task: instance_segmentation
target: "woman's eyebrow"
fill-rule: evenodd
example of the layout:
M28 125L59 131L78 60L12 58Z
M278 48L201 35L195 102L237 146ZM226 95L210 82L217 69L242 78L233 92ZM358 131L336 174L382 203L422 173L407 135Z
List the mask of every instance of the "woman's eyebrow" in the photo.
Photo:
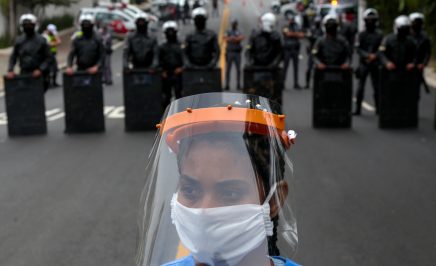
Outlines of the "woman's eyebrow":
M201 183L194 178L187 175L181 175L180 178L181 181L192 183L197 183L195 184Z
M230 180L225 180L217 183L216 186L220 187L224 187L235 186L246 188L248 189L249 185L250 185L249 182L243 180L237 179L234 179Z

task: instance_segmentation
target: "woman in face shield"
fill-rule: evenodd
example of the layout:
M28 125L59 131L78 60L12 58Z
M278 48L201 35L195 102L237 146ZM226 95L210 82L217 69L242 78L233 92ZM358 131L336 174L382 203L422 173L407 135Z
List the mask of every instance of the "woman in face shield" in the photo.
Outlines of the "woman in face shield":
M283 256L292 256L296 249L297 241L296 223L290 207L290 180L292 173L292 167L285 151L294 141L295 135L294 131L285 132L285 117L277 112L280 107L259 96L225 93L209 93L182 98L172 103L159 127L159 133L150 157L147 169L147 182L142 195L140 223L140 236L137 257L137 265L230 266L245 266L298 265Z

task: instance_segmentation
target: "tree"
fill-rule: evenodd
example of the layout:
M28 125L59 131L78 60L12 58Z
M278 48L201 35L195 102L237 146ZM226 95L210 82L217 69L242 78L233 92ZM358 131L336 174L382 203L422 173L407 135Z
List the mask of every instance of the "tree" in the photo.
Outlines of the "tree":
M379 11L380 17L381 26L385 33L392 32L393 27L393 23L396 17L402 14L407 15L413 12L422 12L425 16L425 28L430 37L433 41L433 50L436 49L436 0L395 0L391 1L381 0L367 0L367 6L376 8Z
M50 5L59 6L66 6L66 7L70 6L70 5L78 2L78 0L17 0L19 5L29 8L30 12L40 17L43 16L45 8L46 7Z

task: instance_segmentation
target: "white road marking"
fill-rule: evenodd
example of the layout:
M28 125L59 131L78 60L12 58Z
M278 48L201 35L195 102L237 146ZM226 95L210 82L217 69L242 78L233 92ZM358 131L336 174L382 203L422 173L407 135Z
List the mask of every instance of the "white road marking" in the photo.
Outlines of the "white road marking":
M121 42L118 42L113 45L112 46L112 50L116 50L124 45L124 41L119 41Z
M0 113L0 125L6 125L7 123L7 117L5 113Z
M115 106L105 106L104 109L104 115L106 116L111 112L112 112L113 109L115 109Z
M4 96L4 92L0 92L0 98Z
M115 119L123 119L125 117L124 112L124 106L118 106L120 107L116 107L112 112L107 115L108 118Z
M362 103L362 107L368 111L373 112L375 112L376 108L364 101Z
M362 102L362 107L366 110L370 112L375 112L375 110L376 110L374 106L371 105L365 101ZM357 101L355 97L353 97L353 102L356 102Z
M124 106L105 106L104 109L104 115L109 119L123 119L125 118L124 111ZM47 120L48 122L52 122L60 119L64 117L65 117L65 113L62 109L58 108L53 108L55 109L46 110L46 114ZM3 113L0 113L0 125L7 125L7 116L5 112L1 112Z
M54 108L56 109L46 110L45 115L46 113L46 117L48 117L60 112L61 111L60 108Z
M54 121L62 118L65 117L65 113L63 112L61 112L57 114L46 119L49 121Z

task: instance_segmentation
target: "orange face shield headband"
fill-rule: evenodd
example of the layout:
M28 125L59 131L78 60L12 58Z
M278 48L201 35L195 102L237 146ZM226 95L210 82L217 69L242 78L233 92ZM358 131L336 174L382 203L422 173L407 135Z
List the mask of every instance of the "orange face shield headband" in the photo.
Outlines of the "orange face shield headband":
M157 125L162 136L166 134L166 140L171 149L176 153L178 152L178 141L187 137L214 132L248 132L261 135L266 135L275 132L281 139L285 147L288 148L294 143L295 138L285 131L285 115L279 115L264 111L255 109L239 108L229 106L225 107L216 107L196 109L186 109L186 111L175 114L169 117L160 124Z

